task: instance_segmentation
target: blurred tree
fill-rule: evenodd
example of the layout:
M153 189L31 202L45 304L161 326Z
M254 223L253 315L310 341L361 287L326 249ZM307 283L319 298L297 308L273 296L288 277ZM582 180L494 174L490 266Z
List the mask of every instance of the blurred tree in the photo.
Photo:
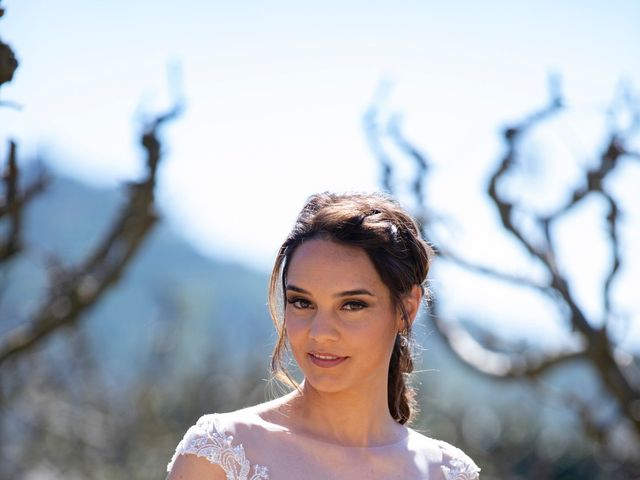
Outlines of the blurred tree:
M375 101L364 119L368 141L382 169L381 183L384 189L396 195L409 195L426 238L434 245L437 255L444 261L485 278L533 291L551 300L563 314L558 320L566 332L565 347L548 351L541 344L534 348L503 338L499 333L483 328L481 319L465 323L452 321L443 311L444 305L435 300L431 306L430 320L435 330L455 357L474 372L499 380L519 380L536 385L545 395L559 396L581 418L585 434L614 455L636 463L640 461L640 388L639 351L631 352L619 348L626 336L619 329L622 308L617 308L613 289L625 264L624 250L621 245L621 218L625 212L622 199L613 190L611 179L629 162L640 162L640 152L633 147L640 129L640 103L624 88L608 112L611 119L603 150L592 165L586 167L577 185L564 185L566 192L561 204L543 212L522 196L523 183L516 184L513 179L522 173L525 153L524 142L536 129L550 123L567 110L560 91L558 78L553 77L550 84L551 98L549 104L504 129L506 153L489 174L486 189L489 201L497 211L503 234L516 242L520 252L544 274L530 276L470 260L435 237L447 220L427 198L425 190L433 165L426 155L404 136L397 113L384 118L382 100ZM575 275L570 275L557 245L563 221L586 206L587 200L600 200L605 207L599 210L589 205L589 212L603 212L610 261L601 286L602 318L594 318L575 296ZM543 381L551 371L573 362L581 362L589 366L599 382L601 393L594 398L569 389L549 389ZM401 159L409 159L413 164L413 173L402 178ZM611 402L615 405L615 415L602 415ZM546 179L553 178L554 172L545 171ZM464 298L458 297L458 302L464 305ZM555 158L545 163L554 165ZM537 190L532 197L543 194ZM587 235L598 235L594 230ZM635 322L640 321L635 311Z
M208 341L207 352L178 352L171 347L185 314L180 311L180 300L161 294L158 311L169 319L162 327L149 329L155 345L129 386L114 394L113 383L101 377L94 351L88 350L84 317L120 280L156 222L154 187L161 151L157 133L160 126L180 113L179 105L149 123L142 135L147 167L143 180L130 184L126 199L110 226L88 256L70 267L52 261L49 285L39 308L17 329L0 336L0 432L2 436L0 478L160 478L183 430L204 412L230 410L264 400L263 366L249 362L244 372L229 371L228 359L215 356L220 346ZM527 238L514 218L516 208L501 195L499 184L518 163L517 143L537 124L557 114L562 107L557 95L551 107L507 131L508 154L492 178L491 197L505 219L505 228L526 246L532 244L529 253L551 271L549 285L540 286L529 280L469 263L452 252L439 249L440 256L467 268L511 282L532 287L576 308L569 320L577 322L575 335L588 340L580 351L536 355L506 346L499 348L490 332L471 333L449 322L434 308L434 325L451 350L468 364L493 377L537 379L554 367L576 359L591 360L599 373L608 377L615 387L609 394L629 419L626 399L630 394L632 415L638 387L631 377L636 360L622 362L606 332L592 326L573 298L568 283L554 263L553 242L541 246ZM518 406L502 413L504 439L480 460L484 479L570 478L593 479L631 478L627 469L616 466L599 475L592 458L578 446L561 459L530 448L542 427L536 423L536 412L524 412ZM28 254L23 239L23 215L34 197L45 191L52 180L44 173L28 183L22 179L15 142L10 142L0 207L0 271L7 274L10 263ZM393 143L417 163L418 171L411 186L426 233L431 233L430 223L436 218L425 201L424 186L430 168L426 157L402 136L398 119L393 117L387 132ZM426 410L421 423L434 437L444 438L452 430L464 449L465 427L460 419L469 415L446 402ZM583 201L588 192L608 198L602 183L624 156L629 156L624 140L631 132L618 132L614 146L587 180L587 190L564 208L568 211ZM368 114L369 137L384 168L384 184L392 191L395 166L383 148L376 107ZM0 40L0 86L12 80L18 64L12 49ZM569 400L577 404L593 434L606 439L606 426L591 418L591 408L574 395ZM186 354L197 355L201 370L178 371L176 366ZM566 211L539 220L550 230ZM615 205L609 232L617 232L620 209ZM617 237L612 240L617 261L621 263ZM0 106L15 108L16 104L0 98ZM611 268L609 286L621 267ZM65 326L69 335L52 335ZM56 345L64 348L32 348Z
M127 199L109 228L90 254L75 266L64 266L52 258L48 291L42 300L40 308L16 327L0 337L0 367L8 360L29 350L62 327L72 327L81 319L83 314L98 302L107 289L116 284L156 221L154 192L157 170L161 157L161 146L157 135L160 126L178 116L181 110L180 102L176 101L175 106L166 113L158 116L147 124L141 136L141 142L146 154L146 172L143 180L129 183ZM50 179L44 174L25 187L21 183L16 144L10 140L7 163L3 178L5 190L4 196L0 198L0 220L8 224L0 238L0 268L4 268L23 248L21 237L23 212L33 198L45 189ZM0 86L12 80L18 64L12 49L0 40ZM0 17L5 11L0 8Z
M0 405L0 430L3 434L2 459L0 463L0 479L148 479L164 477L167 463L186 428L205 412L230 410L264 400L263 368L252 361L244 375L235 376L223 366L226 362L217 356L217 347L203 353L202 364L213 367L177 372L175 368L179 353L172 349L176 333L173 328L160 328L154 331L155 346L145 357L139 373L128 388L116 395L95 364L94 352L87 349L86 331L81 324L65 341L66 350L55 353L48 349L24 355L13 377L21 376L19 389L10 389L17 394L10 401ZM165 304L167 315L180 315L174 308ZM169 324L176 326L175 316Z

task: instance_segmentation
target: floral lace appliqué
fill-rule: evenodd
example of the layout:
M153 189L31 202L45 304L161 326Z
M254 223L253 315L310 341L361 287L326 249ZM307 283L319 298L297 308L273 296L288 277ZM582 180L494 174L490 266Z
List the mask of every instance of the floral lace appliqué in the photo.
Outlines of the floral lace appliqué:
M252 475L250 462L246 457L242 444L233 445L233 437L217 431L214 416L210 415L201 418L195 425L191 427L177 447L173 457L166 469L170 470L178 456L182 454L193 454L205 458L211 463L218 465L224 470L227 480L269 480L267 467L259 465L254 465Z
M480 468L463 452L459 449L445 442L439 442L439 445L443 452L445 459L441 468L446 480L479 480L479 476Z

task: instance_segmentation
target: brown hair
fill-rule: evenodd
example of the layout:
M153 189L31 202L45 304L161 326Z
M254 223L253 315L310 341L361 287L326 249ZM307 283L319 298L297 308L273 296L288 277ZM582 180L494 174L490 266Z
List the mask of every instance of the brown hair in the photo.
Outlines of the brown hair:
M323 237L343 244L362 248L367 253L384 284L389 288L393 302L401 311L404 322L404 330L396 336L389 367L388 386L388 405L392 417L402 425L410 420L415 403L415 392L407 383L407 377L413 370L413 359L410 347L411 325L401 298L410 292L415 285L419 285L424 293L424 284L428 272L432 250L422 238L416 222L389 196L380 193L362 194L344 194L322 193L310 197L300 213L292 230L280 248L271 275L269 287L269 306L272 318L278 331L278 339L273 352L271 366L275 377L295 386L294 381L282 364L283 353L287 348L284 320L284 295L289 262L297 247L303 242L312 238Z

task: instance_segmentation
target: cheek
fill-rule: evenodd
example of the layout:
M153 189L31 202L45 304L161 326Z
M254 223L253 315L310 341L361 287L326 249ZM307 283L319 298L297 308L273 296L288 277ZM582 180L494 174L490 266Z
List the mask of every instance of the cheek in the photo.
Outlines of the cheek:
M376 326L377 327L362 332L361 337L361 342L371 350L371 354L377 356L390 356L395 340L397 331L394 319L385 316Z
M287 334L288 339L290 344L295 344L302 336L304 332L305 327L303 319L298 318L294 315L286 315L285 313L285 318L284 322Z
M384 328L379 332L377 336L377 340L371 339L372 344L375 341L378 345L377 350L381 352L385 355L390 354L394 344L396 335L396 329Z
M287 341L289 350L298 365L301 365L305 356L307 339L305 322L301 319L294 316L290 317L285 316L286 339Z

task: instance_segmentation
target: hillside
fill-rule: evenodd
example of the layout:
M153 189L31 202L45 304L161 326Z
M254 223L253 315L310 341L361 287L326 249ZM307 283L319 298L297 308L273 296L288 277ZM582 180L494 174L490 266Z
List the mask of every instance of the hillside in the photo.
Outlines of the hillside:
M129 377L148 352L157 329L170 327L173 331L177 350L186 369L197 363L198 350L223 349L241 362L249 353L266 355L270 348L272 327L266 307L266 276L239 265L204 257L182 239L167 222L161 220L155 227L122 279L83 320L91 342L91 349L109 371L113 369L117 377ZM24 224L25 253L9 265L4 280L6 284L0 309L0 333L22 321L36 308L44 290L46 266L52 257L64 265L73 265L91 250L108 227L124 197L123 192L89 187L67 178L56 177L47 191L33 202L27 212Z

